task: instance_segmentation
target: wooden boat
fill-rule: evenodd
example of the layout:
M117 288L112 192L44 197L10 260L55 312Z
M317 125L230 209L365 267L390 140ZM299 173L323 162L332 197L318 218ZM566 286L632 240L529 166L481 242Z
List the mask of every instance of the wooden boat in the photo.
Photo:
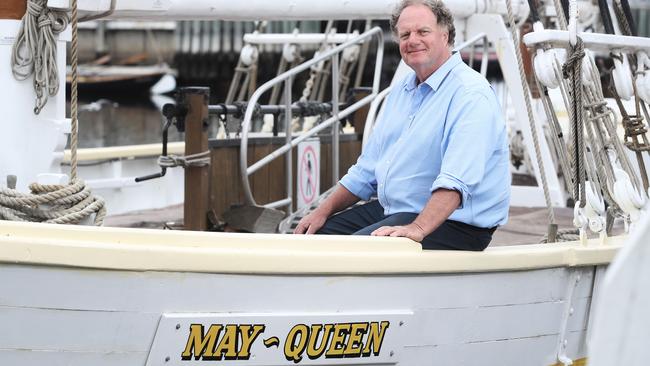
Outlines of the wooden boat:
M490 248L483 253L422 251L419 245L406 239L207 233L40 225L36 231L33 224L0 222L0 264L1 282L0 313L5 330L0 337L2 364L183 365L207 360L246 365L319 364L393 364L406 365L441 364L484 364L517 365L526 362L553 366L559 353L577 361L586 356L585 342L593 292L600 284L602 272L626 238L611 238L608 243L533 245Z
M419 244L400 238L312 236L188 232L67 226L0 221L0 318L7 331L0 332L0 365L184 365L211 362L227 365L457 365L584 364L594 295L598 293L605 269L628 238L624 236L558 244L494 247L479 253L422 250ZM63 122L65 100L58 97L42 111L47 115L31 119L15 109L24 107L29 90L3 73L0 78L16 89L18 105L7 110L31 124L15 127L8 136L20 135L40 122ZM170 1L145 10L119 2L109 11L116 16L137 16L145 11L161 17ZM375 0L341 4L343 8L363 6L384 15L393 2ZM308 16L323 16L322 9L305 0L292 5ZM479 20L505 28L502 16L472 17L467 29L476 29ZM209 16L205 0L194 2L186 17ZM232 4L226 13L249 18L250 4ZM454 4L454 10L466 17L475 12L474 6ZM179 3L167 9L173 16L183 16ZM269 18L286 15L285 9L263 14ZM514 47L500 38L500 52ZM62 151L48 144L33 150ZM4 26L15 31L15 25L0 21L0 33ZM195 108L193 119L203 121ZM0 44L0 52L7 53L7 48ZM93 3L97 12L103 4Z
M116 65L79 65L78 91L87 95L92 94L100 94L104 95L114 93L125 93L134 94L143 93L148 94L151 92L158 94L162 94L170 92L174 90L176 86L175 80L176 72L166 64L159 65L126 65L122 66ZM68 73L66 80L69 89L71 81L71 77ZM162 81L165 85L155 86Z

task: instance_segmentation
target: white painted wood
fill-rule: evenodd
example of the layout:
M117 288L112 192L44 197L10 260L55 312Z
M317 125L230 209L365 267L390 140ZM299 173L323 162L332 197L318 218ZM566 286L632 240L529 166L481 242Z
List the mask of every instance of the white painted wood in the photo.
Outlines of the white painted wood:
M16 307L0 307L0 322L3 330L0 334L0 344L2 349L29 349L41 351L57 351L107 353L114 352L123 353L148 351L153 339L153 333L160 317L160 313L135 313L123 312L47 309Z
M309 0L276 1L258 0L251 0L244 2L236 2L225 0L194 0L190 2L182 0L117 0L115 10L109 18L114 19L138 19L142 20L161 19L210 19L233 20L285 20L296 19L300 20L311 19L321 20L328 19L387 19L397 2L396 0L337 0L316 2ZM457 17L462 18L477 13L491 12L505 14L505 6L491 1L455 0L445 3ZM78 4L81 14L106 12L110 7L106 0L80 0ZM514 12L519 16L527 13L527 8L524 1L513 1Z
M117 365L121 366L138 365L144 365L147 355L145 352L130 352L126 353L112 352L101 353L91 352L44 351L24 350L9 350L0 348L0 364L11 366L34 365L61 366L79 365L92 366L110 366Z
M650 316L648 312L650 308L650 247L649 243L650 233L650 216L646 215L637 225L636 230L630 238L627 246L623 248L610 267L606 274L598 295L590 346L590 366L620 365L633 366L647 365L650 358Z
M84 365L88 359L101 359L100 365L124 365L115 360L132 359L129 364L144 365L144 355L155 341L159 318L165 314L210 313L217 317L237 316L245 323L247 313L266 313L269 319L287 313L285 328L292 325L291 319L301 314L317 319L319 314L329 313L347 314L412 312L414 316L404 321L399 360L399 365L421 365L432 359L432 365L479 365L486 360L498 360L499 365L520 365L523 360L536 360L535 364L553 364L565 303L566 287L572 271L580 271L581 280L574 290L574 314L568 322L568 355L574 358L585 357L584 345L594 267L541 269L528 271L415 275L363 275L353 276L257 275L101 270L8 264L1 264L0 270L0 322L9 331L0 335L0 364L17 359L30 366L35 354L53 353L67 365ZM125 357L107 360L112 351ZM34 350L26 355L20 350ZM248 365L243 361L236 364Z
M219 364L230 365L240 364L244 361L251 366L281 365L286 364L288 355L301 364L310 365L320 365L337 364L356 365L395 364L399 362L404 348L404 334L407 330L403 325L414 317L411 312L360 312L350 313L346 312L328 313L245 313L227 314L213 313L195 313L183 314L167 313L163 315L159 324L146 366L184 366L192 363L201 364L207 360L182 360L181 355L185 349L190 333L190 324L203 324L206 330L213 324L224 326L242 324L261 324L265 326L248 349L250 353L249 360L219 360ZM293 327L303 325L309 327L313 324L348 324L360 322L387 322L386 333L375 350L380 354L366 357L345 358L345 360L335 360L324 357L310 359L304 350L286 355L285 347ZM277 336L279 346L265 347L262 340ZM244 346L241 337L236 347L239 352ZM300 344L301 338L292 338L294 345ZM362 349L369 338L361 337ZM221 339L221 335L216 337L217 345ZM315 344L321 344L322 338Z

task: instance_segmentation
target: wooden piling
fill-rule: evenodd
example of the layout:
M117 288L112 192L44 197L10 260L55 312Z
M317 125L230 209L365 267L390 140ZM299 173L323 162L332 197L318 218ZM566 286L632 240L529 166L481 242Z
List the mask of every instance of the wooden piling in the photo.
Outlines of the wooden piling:
M24 15L26 11L27 0L2 0L0 3L0 19L11 19L20 20Z
M185 121L185 156L192 155L208 151L208 135L207 131L208 121L209 88L200 87L180 88L179 100L184 101L188 109ZM194 230L205 231L207 227L207 216L209 204L209 166L190 166L185 168L184 223L185 230Z

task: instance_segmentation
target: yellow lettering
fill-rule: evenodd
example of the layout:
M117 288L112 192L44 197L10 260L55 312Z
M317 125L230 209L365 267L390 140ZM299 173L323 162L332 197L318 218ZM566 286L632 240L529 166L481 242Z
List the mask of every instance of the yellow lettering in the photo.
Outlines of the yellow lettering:
M238 359L246 360L250 358L250 348L252 344L259 335L264 331L265 327L264 325L257 324L255 325L241 325L240 330L242 338L242 344Z
M214 351L217 360L220 360L222 353L226 360L232 360L237 358L237 346L238 340L237 325L226 325L223 337Z
M334 326L333 335L330 345L326 354L326 358L338 358L343 357L343 352L345 348L345 342L346 338L349 333L351 327L351 323L345 323L341 324L337 324Z
M369 325L368 323L352 323L350 332L350 336L347 343L344 353L344 357L360 357L363 345L361 341L363 337L366 333L368 329Z
M213 359L213 350L217 339L222 328L222 324L212 324L204 336L204 328L202 324L191 324L190 327L190 334L189 334L185 349L181 355L182 360L190 360L193 354L196 361L202 358L205 360L209 360Z
M386 331L389 326L389 321L382 321L381 325L376 322L370 322L370 328L368 338L364 348L363 347L362 355L366 357L370 356L371 352L374 356L378 356L380 353L383 340Z
M309 343L307 349L307 354L310 359L316 359L322 356L328 344L333 324L328 324L324 325L318 324L313 324L311 328L309 339ZM320 334L322 329L323 333L322 339L319 346L316 348L316 342L321 339Z
M300 324L293 327L289 332L285 341L284 353L287 360L297 363L302 360L302 356L301 356L305 349L309 335L309 329L305 324ZM296 338L300 338L298 340L299 344L296 344Z

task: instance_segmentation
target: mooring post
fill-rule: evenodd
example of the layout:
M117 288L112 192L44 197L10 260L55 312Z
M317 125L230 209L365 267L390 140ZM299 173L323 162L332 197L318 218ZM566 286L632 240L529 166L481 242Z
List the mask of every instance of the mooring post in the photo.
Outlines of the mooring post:
M209 88L205 87L188 87L179 89L179 99L188 107L184 125L185 129L185 156L202 153L208 150L208 135L207 131L208 123ZM207 227L207 216L209 204L209 177L210 165L204 166L189 166L185 168L184 207L184 226L186 230L194 230L205 231Z
M26 9L27 0L2 0L0 3L0 19L9 19L20 20L25 15Z

